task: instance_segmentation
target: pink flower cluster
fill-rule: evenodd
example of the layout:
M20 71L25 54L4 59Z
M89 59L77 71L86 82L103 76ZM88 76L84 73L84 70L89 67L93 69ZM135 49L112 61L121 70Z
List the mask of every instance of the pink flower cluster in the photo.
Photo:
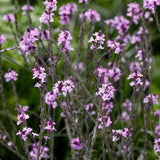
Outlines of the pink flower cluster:
M81 142L80 143L80 138L78 137L76 138L72 138L71 143L71 147L72 147L76 150L81 150L83 148Z
M143 0L143 7L146 9L148 9L152 11L152 13L155 13L155 6L153 5L158 5L159 7L160 3L160 0Z
M28 54L33 53L36 47L35 48L34 42L38 40L37 36L39 36L39 32L37 28L33 29L27 29L27 31L25 31L24 35L20 42L19 46L20 50L20 54L22 54L22 52L26 54L26 55L30 55Z
M6 82L12 81L16 81L17 79L18 74L13 70L9 69L8 73L6 73L4 77L6 80Z
M38 152L38 150L39 142L35 143L32 144L32 149L29 154L30 154L30 155L32 159L33 160L37 160L38 156L37 158ZM49 151L48 147L41 145L40 148L40 153L41 153L39 157L39 160L44 159L48 159L51 157L46 153Z
M54 21L53 19L54 13L51 13L56 10L57 10L57 0L48 0L50 1L46 0L47 1L43 2L45 6L46 4L46 8L42 15L39 19L39 21L43 24L45 24L50 25L48 24Z
M117 30L119 35L121 36L125 34L126 34L126 33L128 30L130 26L130 24L129 26L130 22L122 16L118 16L114 17L114 19L106 20L105 23L112 27L116 28L116 30Z
M88 42L91 43L93 43L91 47L91 51L92 50L104 49L104 47L102 47L102 44L104 44L105 38L104 40L105 35L101 33L103 32L100 30L99 32L95 32L92 36Z
M132 75L131 73L127 79L132 79L131 84L130 82L130 86L142 86L143 84L141 77L143 77L143 75L139 72L136 71L132 73Z
M89 20L90 23L95 23L101 20L100 14L95 11L97 10L89 9L86 13L85 11L84 18L88 20Z
M133 23L138 24L138 21L142 15L142 12L141 12L139 4L134 2L135 3L129 3L128 6L127 12L128 10L127 16L131 17L131 21L133 21Z
M106 115L107 116L100 117L98 120L100 123L98 127L98 129L102 129L103 130L105 128L110 126L112 122L110 117Z
M56 101L57 95L52 91L48 92L47 93L45 96L45 103L54 108L54 110L57 106L57 102Z
M79 3L82 3L87 4L88 2L88 0L79 0Z
M9 14L4 15L3 20L10 23L13 23L14 21L15 20L13 15L8 13Z
M47 123L47 125L44 129L48 130L48 132L56 131L55 127L53 127L57 124L54 122L53 121L50 117L50 119Z
M74 83L69 79L67 80L63 81L65 82L61 81L58 81L53 88L53 92L57 95L59 96L62 95L65 97L68 95L66 94L72 92L72 91L75 87Z
M58 45L62 45L61 46L62 51L66 52L71 50L75 50L70 46L70 40L72 40L72 38L71 33L67 30L65 31L61 31L61 33L59 35L58 41Z
M45 79L47 75L45 72L45 68L36 66L33 70L34 71L33 78L34 80L36 78L40 80L40 83L38 83L34 86L40 88L45 81Z
M109 40L107 41L107 45L113 52L114 50L115 54L118 54L123 52L124 50L124 44L120 44L120 42L118 42L115 40Z
M62 6L59 8L60 22L62 25L65 25L70 23L71 16L77 11L77 5L74 3L67 3L67 4Z
M144 98L143 103L154 104L158 104L158 95L156 94L150 94Z
M131 137L132 135L129 130L128 128L125 128L122 130L123 129L115 130L113 128L112 133L112 138L113 142L118 141L122 138L122 137L127 138Z
M32 128L30 128L24 127L22 131L19 130L17 134L15 135L20 135L22 137L23 141L26 141L27 139L27 135L30 134L31 130L32 132Z
M66 94L72 92L72 91L75 87L73 82L69 79L67 80L63 82L64 81L59 81L54 85L53 90L46 93L45 98L45 103L54 108L54 110L57 106L57 104L56 99L59 97L57 96L63 95L65 97L68 95Z
M22 13L23 15L27 13L27 11L31 11L35 9L30 5L28 6L29 5L24 5L22 8L23 13L22 11Z
M101 97L103 101L111 101L109 100L114 99L116 89L109 83L105 84L102 84L102 87L98 89L100 90L96 93L96 94L100 96Z
M0 34L0 48L2 44L5 43L6 39L3 35Z

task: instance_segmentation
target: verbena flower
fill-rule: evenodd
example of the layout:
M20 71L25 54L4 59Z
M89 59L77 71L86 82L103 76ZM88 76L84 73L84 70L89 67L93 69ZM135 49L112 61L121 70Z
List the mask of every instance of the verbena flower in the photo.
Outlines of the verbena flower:
M154 94L150 94L144 98L143 103L154 104L158 104L158 95Z
M52 91L48 92L47 93L45 96L45 103L54 108L54 110L57 106L57 102L56 101L57 95Z
M61 46L62 51L66 52L71 50L75 50L70 46L70 40L72 40L72 37L69 31L67 30L65 31L61 31L61 33L59 35L58 41L58 45L62 45Z
M28 115L23 112L19 112L17 119L18 119L17 124L18 125L22 124L20 123L25 124L26 123L26 119L29 119L29 115Z
M112 140L113 142L118 141L122 138L122 137L127 138L131 137L132 135L128 128L123 128L125 129L114 130L113 128L112 133L111 137L112 135Z
M136 71L132 73L132 75L131 73L127 79L132 79L131 84L130 82L130 86L142 86L143 84L141 77L143 77L143 75L139 72Z
M76 150L81 150L83 148L81 142L80 143L80 138L78 137L76 138L72 138L71 143L71 147L72 147Z
M40 148L40 153L41 153L39 157L39 160L44 159L49 159L50 157L47 152L49 151L48 147L41 145ZM37 158L38 154L38 150L39 142L35 143L32 144L32 149L29 154L30 154L30 155L32 158L32 160L37 160L38 156Z
M87 20L89 20L89 22L94 23L95 23L101 20L100 14L96 12L98 11L91 9L90 8L87 12L86 11L84 15Z
M103 46L102 48L102 44L104 44L105 38L104 40L105 35L101 33L103 32L101 30L98 32L94 32L96 33L92 34L92 36L88 42L91 43L92 43L91 50L105 49L104 48Z
M6 82L12 81L16 81L17 79L18 74L13 70L9 69L8 73L6 73L4 77L6 80Z
M45 79L47 75L45 72L45 68L36 66L33 70L34 71L33 78L34 80L36 78L40 80L40 85L39 83L40 87L41 87L41 86L45 81Z
M134 22L132 23L138 24L138 21L142 15L142 13L140 9L139 4L134 2L135 3L129 3L128 6L127 12L127 16L131 17L131 20Z
M100 117L98 120L100 123L98 127L98 129L102 129L103 130L105 128L110 126L112 122L110 117L106 115L107 116Z
M46 1L42 3L45 5L46 5L46 9L47 11L51 11L52 12L57 10L57 0L48 0L50 1L46 0L44 0Z
M124 44L120 44L120 42L118 42L115 40L109 40L107 41L107 45L113 52L114 50L115 54L119 54L123 52L124 51L124 47L125 45Z
M13 15L8 13L9 14L4 15L3 20L10 23L13 23L14 21L15 20Z
M114 99L116 89L109 83L107 84L102 84L102 85L101 89L100 87L97 93L95 93L101 97L103 101L111 101L109 100Z
M56 131L55 127L56 123L54 122L53 121L51 118L50 119L47 123L47 125L44 129L48 130L48 132Z
M25 6L21 6L23 7L21 8L23 12L22 13L23 15L27 13L27 11L31 11L35 9L30 5L23 5Z
M27 31L25 31L24 35L21 40L19 44L20 52L21 55L22 53L22 52L26 54L26 55L30 55L28 54L33 53L36 48L34 44L34 42L38 40L37 36L39 36L39 32L37 28L33 29L27 29Z
M67 81L62 82L64 81L58 81L53 88L53 92L57 94L58 96L63 95L65 97L68 95L66 94L72 92L72 91L75 87L74 83L70 80L65 80Z
M160 0L143 0L143 7L146 9L148 9L152 11L152 13L155 13L155 9L154 4L159 6L160 4Z
M4 43L6 42L6 38L2 35L0 33L0 46Z
M126 110L130 112L132 109L133 103L128 99L127 98L123 104L122 102L122 106L125 107Z
M69 24L70 22L71 17L77 10L77 5L74 3L67 3L67 4L60 7L59 10L60 19L59 22L63 25Z
M17 134L15 135L20 135L22 137L23 141L26 141L27 140L27 136L32 130L32 128L30 128L24 127L22 131L19 130Z
M79 0L79 3L82 3L87 4L88 2L88 0Z

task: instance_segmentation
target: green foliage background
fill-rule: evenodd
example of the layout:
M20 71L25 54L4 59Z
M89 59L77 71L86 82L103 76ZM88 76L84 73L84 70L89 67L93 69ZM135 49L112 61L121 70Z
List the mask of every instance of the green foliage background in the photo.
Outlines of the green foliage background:
M28 71L25 65L23 60L17 51L12 51L3 53L3 64L2 62L3 76L8 70L8 68L14 69L19 74L18 79L16 82L16 87L18 95L19 100L19 104L24 105L30 106L30 111L38 113L39 103L39 98L40 96L38 88L34 88L35 81L32 78L32 72ZM92 0L88 7L89 8L96 9L101 15L102 21L96 24L96 30L102 29L103 33L107 32L107 26L102 22L109 18L112 18L117 15L125 15L127 8L127 4L135 1L129 0ZM152 36L153 56L152 85L152 89L153 93L160 95L160 51L159 47L160 39L160 35L157 30L155 22L153 22L150 31ZM9 25L2 20L4 14L9 13L14 13L14 0L0 0L0 33L6 36L6 42L3 46L3 48L7 48L12 46L16 46L16 44L10 30ZM73 48L78 48L77 44L79 32L79 26L78 15L82 9L78 3L78 0L58 0L58 8L62 5L69 2L73 2L77 3L78 7L78 11L71 21L71 26L70 28L73 38L72 44ZM69 145L68 140L63 136L55 139L56 143L55 150L55 154L58 160L62 160L67 158ZM16 113L15 109L15 105L13 92L11 84L4 81L5 89L5 95L9 111L16 124L17 111ZM42 0L31 0L31 4L36 8L31 13L32 18L34 27L38 27L40 25L39 18L44 10L44 5L42 5ZM24 31L26 30L28 25L28 21L26 15L22 16L21 11L21 7L27 2L25 1L19 0L18 17L21 35L23 35ZM0 118L5 125L9 132L14 136L14 141L19 141L18 140L11 128L10 124L3 110L2 105L0 101ZM17 157L6 149L0 146L0 158L3 160L17 159ZM29 121L29 125L36 129L35 132L39 130L38 122L34 115L30 114L31 118ZM59 21L58 10L55 14L53 26L55 29L60 27ZM152 148L148 156L148 160L155 159L155 158ZM59 119L60 112L57 108L56 114L57 113L56 117ZM129 89L124 91L127 97ZM140 4L143 2L140 0L135 0ZM141 134L138 138L140 139L144 137ZM101 152L97 147L97 154ZM159 106L155 106L155 110L160 107ZM22 144L19 142L16 143L21 146ZM62 120L62 124L60 127L64 125ZM133 33L135 29L133 26ZM57 34L55 31L55 38ZM76 56L72 54L73 58Z

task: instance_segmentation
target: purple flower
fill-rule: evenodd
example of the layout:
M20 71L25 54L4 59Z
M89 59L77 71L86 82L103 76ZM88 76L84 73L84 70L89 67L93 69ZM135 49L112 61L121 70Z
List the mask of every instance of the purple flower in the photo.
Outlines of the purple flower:
M143 78L143 75L139 72L136 71L132 73L132 75L131 73L127 79L131 79L134 81L131 81L130 86L137 86L141 85L142 87L143 83L141 79L142 76Z
M116 53L114 54L118 54L123 52L124 51L124 47L125 45L124 44L120 44L120 42L118 42L115 40L108 40L107 42L107 46L112 50Z
M88 0L79 0L79 3L82 3L87 4L88 2Z
M41 153L39 157L39 160L44 159L48 159L51 157L46 153L49 151L48 147L41 145L40 148L40 153ZM30 151L30 155L32 158L32 160L37 160L38 156L37 158L38 152L38 150L39 142L35 143L33 143L32 146L32 150Z
M126 108L126 110L130 112L132 109L133 104L129 99L125 99L127 100L121 105Z
M152 11L152 13L155 13L155 9L154 4L159 6L160 4L160 0L143 0L143 7L146 9L148 9Z
M130 71L135 71L140 72L141 70L140 64L139 63L135 61L136 62L132 62L129 67Z
M93 23L97 22L101 20L100 14L95 11L97 10L89 9L86 13L85 11L84 17L85 15L85 18L91 22L92 23Z
M22 131L17 131L19 132L15 135L19 135L23 137L22 138L25 142L27 140L27 136L32 130L32 128L30 128L24 127Z
M4 15L3 20L7 22L13 23L14 21L14 16L13 15L8 13L9 14Z
M67 30L65 31L61 31L61 33L59 35L58 41L58 45L62 45L61 46L62 51L66 52L71 50L75 50L70 46L70 40L72 40L72 37L69 31Z
M45 30L41 32L41 39L44 39L49 40L50 38L50 34L48 30Z
M6 38L2 35L0 33L0 46L4 43L6 42Z
M57 95L52 91L48 92L47 93L45 96L45 103L54 108L54 110L57 106L57 102L55 101L57 97Z
M43 24L47 24L47 25L55 20L53 20L54 13L51 13L46 10L45 10L42 15L39 19L39 21Z
M154 144L154 151L156 155L160 158L160 154L159 156L160 152L160 138L156 138L158 139L155 139Z
M140 9L139 4L138 4L134 2L135 3L129 3L128 6L127 12L128 10L127 16L131 17L131 18L133 22L133 23L138 24L138 21L142 15L142 13Z
M27 11L31 11L35 9L33 7L29 5L28 7L28 5L24 5L22 8L23 13L22 11L23 16L25 14L26 14Z
M33 79L38 78L40 81L41 86L45 81L45 79L47 75L45 72L45 69L43 67L39 67L37 66L32 70L34 71L33 78Z
M9 69L8 73L6 73L4 77L6 80L6 82L12 81L16 81L17 79L18 74L13 70L11 70Z
M115 81L118 81L120 78L121 74L121 70L119 68L115 67L114 67L110 69L109 68L107 75Z
M72 138L71 144L71 148L72 147L76 150L81 150L83 148L81 142L80 143L80 138L78 137L76 138Z
M121 117L122 117L122 121L127 122L130 120L130 117L126 111L123 111Z
M20 42L19 46L20 48L20 54L22 54L21 52L23 52L27 55L30 55L28 54L33 53L36 47L35 48L34 42L38 40L37 37L39 34L39 32L37 28L31 30L29 29L26 30L28 31L25 31L24 35Z
M20 112L18 115L17 120L18 118L17 125L20 125L21 123L25 124L26 123L26 119L29 119L29 115L25 114L24 112Z
M104 40L105 35L101 33L103 32L100 30L99 32L95 32L92 36L88 42L91 43L92 43L91 50L105 49L104 48L103 46L102 48L102 44L104 44L105 38Z
M45 5L46 5L46 10L48 11L52 11L52 12L56 10L57 10L57 0L48 0L50 1L46 0L46 1L42 3Z
M70 23L71 16L77 11L77 5L74 3L67 3L67 4L62 6L59 8L60 22L62 25L65 25Z
M96 94L100 96L101 97L103 101L109 101L114 98L115 93L116 89L109 83L107 84L102 84L102 87L98 89L100 90L96 93Z
M160 124L158 124L159 125L156 125L155 132L159 138L160 136Z
M158 104L158 95L154 94L150 94L144 98L143 103L147 103L152 104L153 103L154 104Z
M122 16L117 16L115 17L113 18L115 19L110 19L105 21L105 23L111 26L112 27L116 28L116 30L117 30L119 35L122 35L118 38L121 38L121 36L125 36L127 31L128 31L130 22Z
M108 116L103 116L103 118L101 117L98 119L100 123L98 127L98 129L102 129L103 130L105 128L110 126L112 122L110 117Z
M160 118L160 110L156 110L158 111L154 112L154 116L157 118Z
M132 136L132 135L129 130L128 128L124 128L122 131L122 129L116 130L113 129L112 132L112 138L113 142L120 140L122 137L127 138L128 136L128 138Z
M109 101L105 102L103 102L103 106L104 108L107 112L107 113L111 112L113 107L113 103Z
M47 125L44 129L48 130L48 132L56 131L55 127L53 127L57 124L54 122L53 121L50 117L50 119L47 123Z

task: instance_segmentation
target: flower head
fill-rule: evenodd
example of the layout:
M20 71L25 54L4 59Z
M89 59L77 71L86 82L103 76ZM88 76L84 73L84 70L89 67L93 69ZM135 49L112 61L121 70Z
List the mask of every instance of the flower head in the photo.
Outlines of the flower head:
M18 74L13 70L11 70L9 69L8 73L6 73L4 77L5 77L6 81L7 82L12 81L16 81L17 79Z
M83 148L81 142L80 143L80 138L78 137L76 138L72 138L71 144L71 148L72 147L76 150L81 150Z

